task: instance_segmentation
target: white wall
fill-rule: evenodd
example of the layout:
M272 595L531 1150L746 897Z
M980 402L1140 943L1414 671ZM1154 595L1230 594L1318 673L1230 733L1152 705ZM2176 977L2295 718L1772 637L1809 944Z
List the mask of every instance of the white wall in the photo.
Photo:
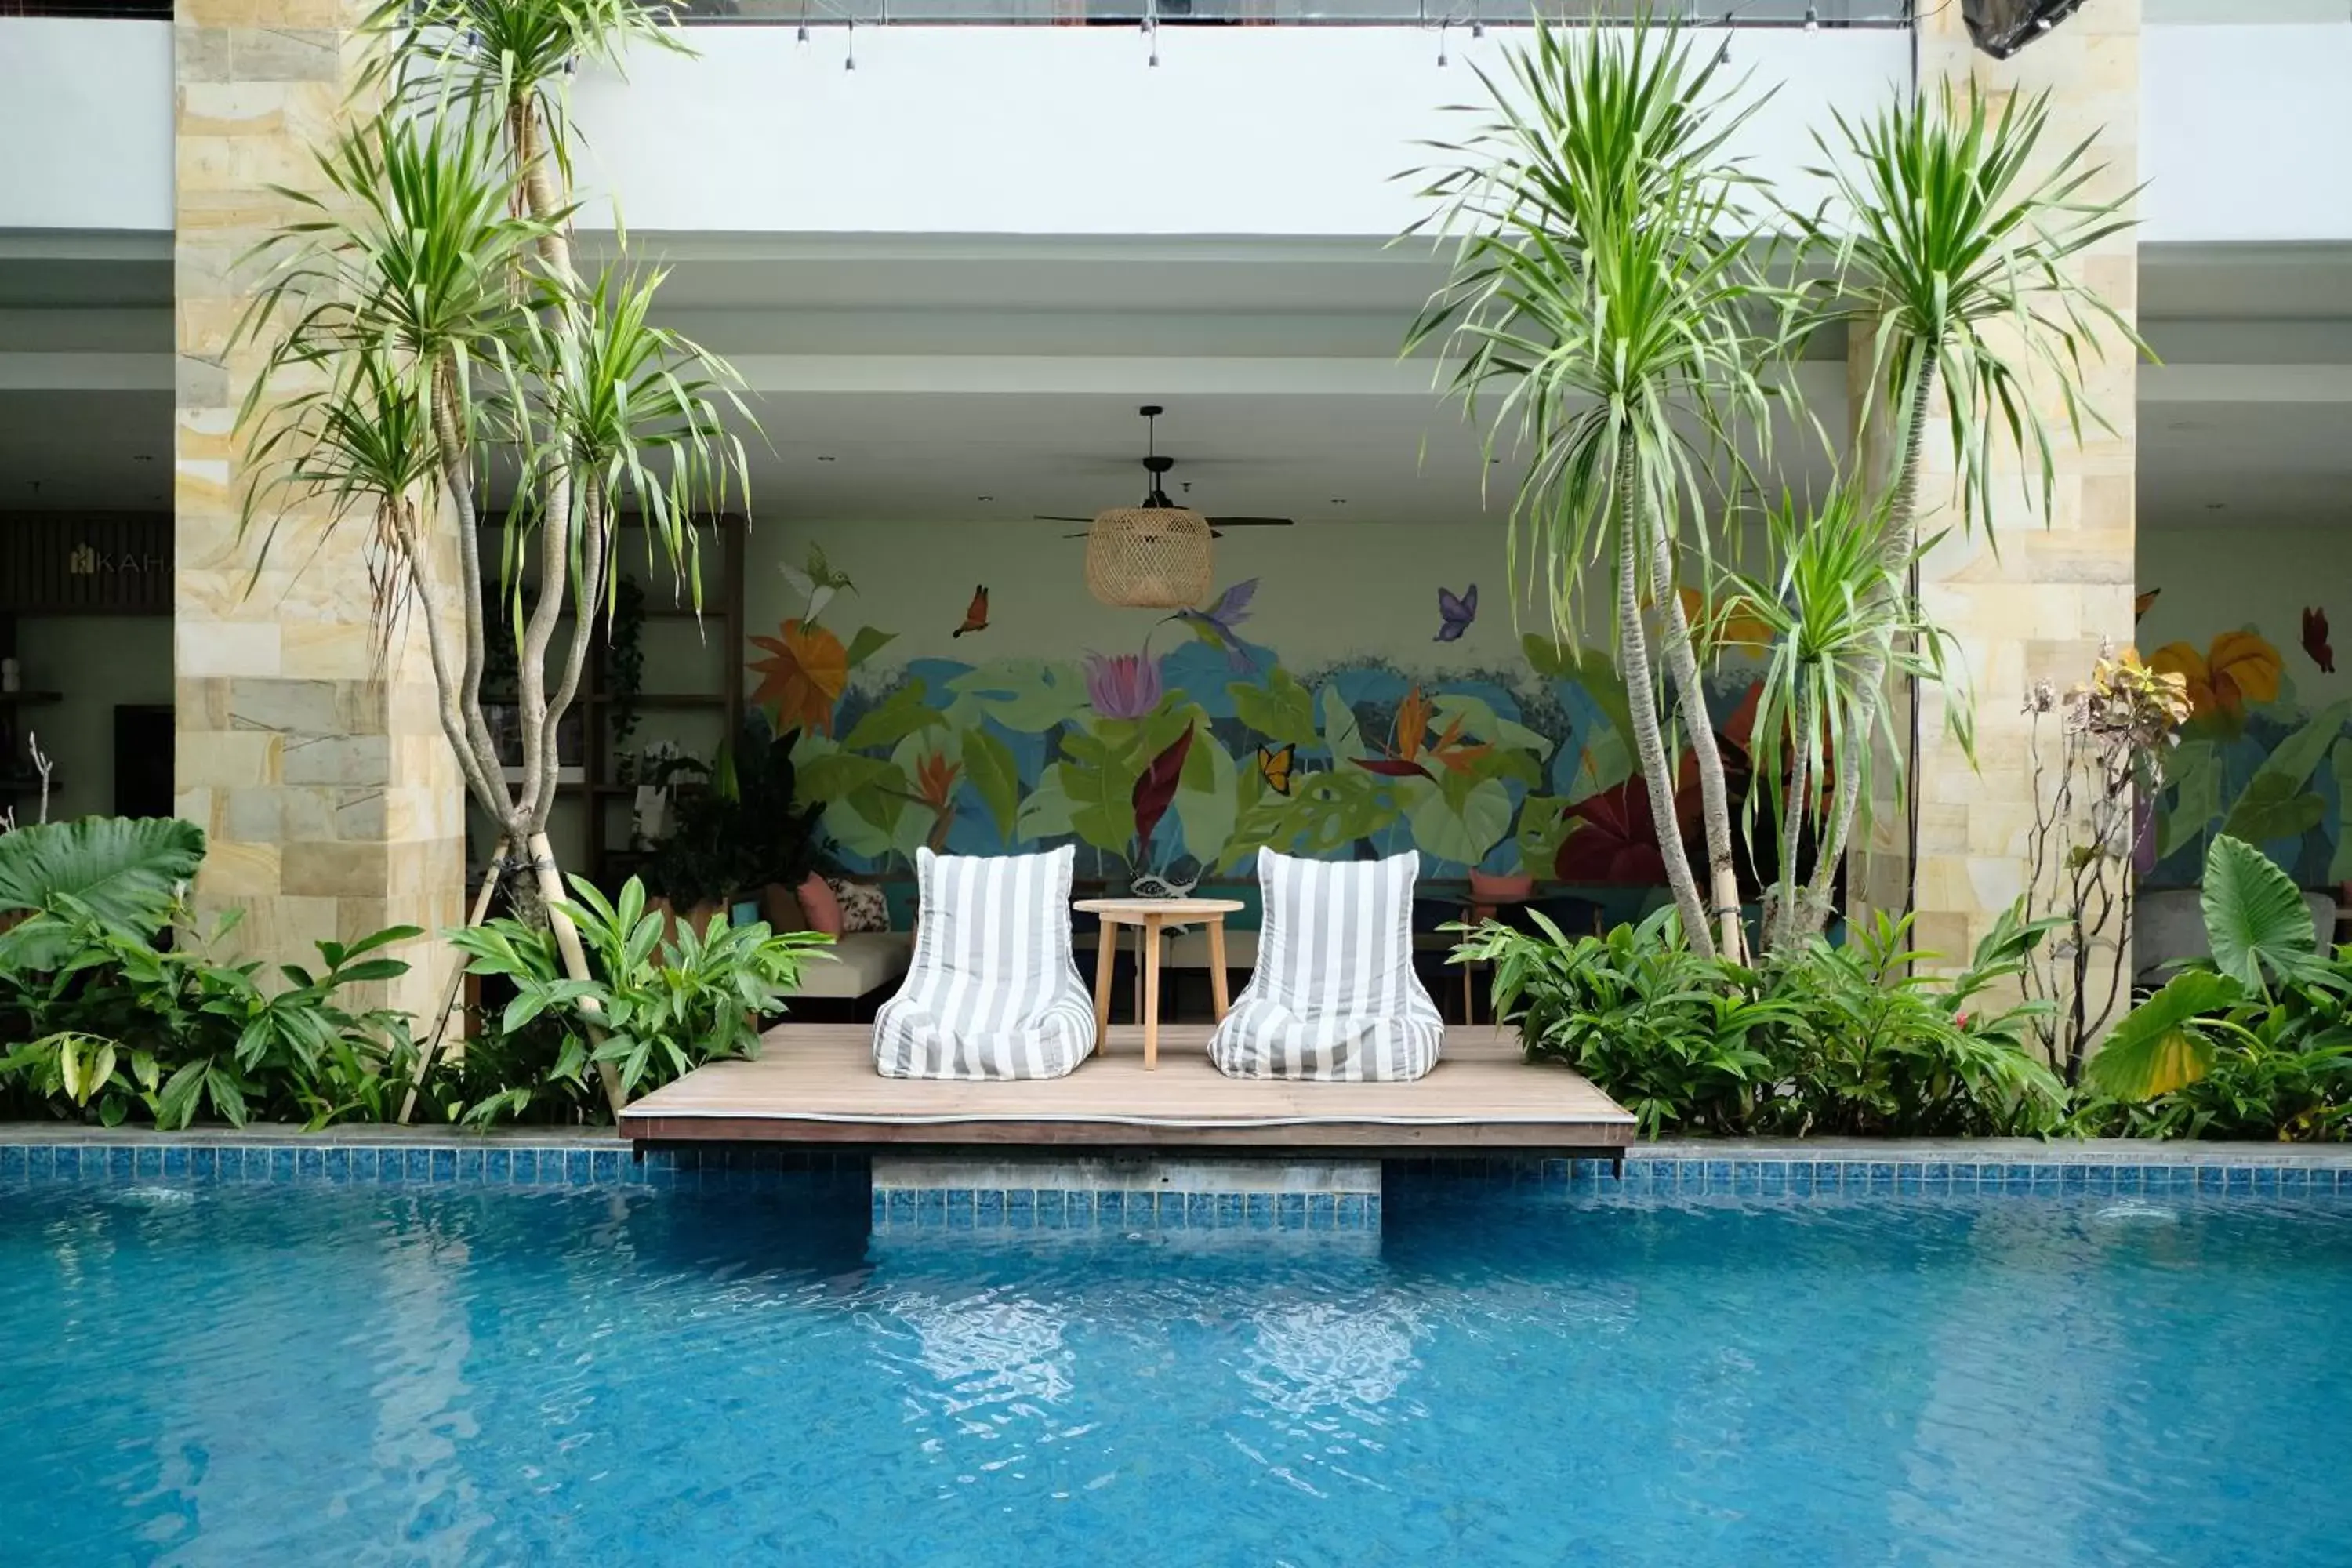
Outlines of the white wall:
M1470 63L1499 64L1501 43L1525 30L1496 28L1482 41L1450 34L1451 67L1437 68L1435 34L1411 28L1276 27L1164 30L1158 69L1146 68L1146 41L1129 28L894 26L856 32L856 70L844 70L847 35L830 26L802 46L788 27L709 26L691 32L698 58L641 51L629 61L629 81L585 76L575 92L591 178L601 176L630 228L748 232L1033 234L1391 235L1426 210L1398 174L1428 159L1417 139L1461 135L1474 119L1440 110L1482 96ZM1910 75L1910 41L1901 31L1801 32L1741 32L1733 62L1760 87L1787 83L1748 129L1743 144L1763 172L1792 184L1814 156L1810 132L1829 123L1828 107L1864 110Z
M173 224L173 29L167 21L0 17L0 149L5 149L5 172L0 172L0 228L171 231Z
M2144 239L2153 241L2352 240L2352 21L2312 25L2151 26L2142 36L2142 175L2148 183L2143 208Z

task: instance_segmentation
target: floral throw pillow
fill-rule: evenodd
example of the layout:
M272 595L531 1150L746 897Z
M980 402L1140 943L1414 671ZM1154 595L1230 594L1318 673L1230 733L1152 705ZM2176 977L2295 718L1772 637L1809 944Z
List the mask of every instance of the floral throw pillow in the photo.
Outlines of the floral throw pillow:
M887 901L881 889L874 885L845 879L827 878L826 881L835 894L842 910L842 930L844 933L887 931L889 928Z

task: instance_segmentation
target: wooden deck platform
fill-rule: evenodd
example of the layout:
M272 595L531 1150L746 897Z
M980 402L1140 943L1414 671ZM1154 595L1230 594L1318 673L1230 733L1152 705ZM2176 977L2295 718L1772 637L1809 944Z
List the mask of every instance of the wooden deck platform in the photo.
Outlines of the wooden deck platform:
M1449 1028L1444 1060L1423 1080L1403 1084L1298 1083L1227 1079L1206 1060L1207 1025L1162 1025L1159 1069L1143 1068L1139 1027L1113 1025L1104 1047L1071 1076L1044 1082L966 1083L887 1079L872 1070L869 1026L799 1024L770 1030L758 1060L712 1063L630 1105L621 1117L621 1134L640 1142L727 1142L1173 1149L1344 1150L1403 1153L1481 1151L1615 1153L1633 1141L1635 1120L1570 1068L1524 1063L1513 1039L1486 1026Z

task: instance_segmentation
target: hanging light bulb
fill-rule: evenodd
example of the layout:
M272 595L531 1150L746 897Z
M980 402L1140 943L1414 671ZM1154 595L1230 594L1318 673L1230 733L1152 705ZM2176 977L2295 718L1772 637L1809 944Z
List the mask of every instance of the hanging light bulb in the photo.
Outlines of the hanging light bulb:
M1731 64L1731 43L1733 22L1732 13L1727 12L1724 17L1724 37L1716 61L1717 68L1726 68Z
M1486 35L1482 16L1475 9L1471 26L1471 36L1474 40L1482 40Z
M1446 30L1449 24L1447 20L1442 20L1440 26L1439 47L1435 64L1442 69L1449 64L1446 49Z
M854 16L848 19L846 35L847 47L844 68L845 71L856 71L856 66L854 50L855 47L855 21Z
M796 41L803 45L809 43L811 36L807 21L807 9L805 0L803 0L799 18L796 33Z
M1803 22L1803 31L1809 35L1818 33L1819 27L1818 6L1813 4L1807 4Z

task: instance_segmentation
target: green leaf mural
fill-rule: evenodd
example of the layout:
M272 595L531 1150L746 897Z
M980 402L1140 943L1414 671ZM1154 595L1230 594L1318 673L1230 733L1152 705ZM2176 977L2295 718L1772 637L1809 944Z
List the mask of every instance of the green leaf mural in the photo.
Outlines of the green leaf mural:
M1238 771L1234 759L1206 729L1197 735L1186 761L1173 811L1182 828L1184 852L1208 868L1220 864L1232 839L1241 806Z
M924 681L912 678L863 716L840 742L843 750L854 752L893 747L908 737L946 723L945 715L929 705Z
M2352 735L2338 740L2331 752L2332 769L2337 794L2336 841L2328 874L2329 879L2339 884L2352 881L2352 826L2347 826L2347 817L2352 816Z
M1002 838L1009 847L1018 841L1022 806L1021 784L1016 761L1003 742L984 729L974 729L965 732L961 756L967 777L989 811Z
M848 669L854 672L896 638L897 635L869 626L861 627L854 636L847 647L845 662Z
M973 669L949 681L947 689L958 695L973 695L983 701L988 716L1008 730L1035 735L1076 721L1090 711L1082 675L1075 665L1058 665L1041 660L1015 659L997 661Z
M1323 743L1318 726L1315 701L1310 693L1287 672L1278 668L1272 671L1264 686L1237 682L1227 688L1240 721L1276 744L1288 743L1309 749Z
M2222 833L2253 842L2300 835L2317 825L2325 814L2325 802L2303 789L2352 718L2352 702L2342 702L2323 711L2273 749L2224 820Z
M1401 780L1414 844L1423 854L1475 866L1510 834L1513 811L1507 786L1494 779L1479 781L1460 791L1418 779Z

